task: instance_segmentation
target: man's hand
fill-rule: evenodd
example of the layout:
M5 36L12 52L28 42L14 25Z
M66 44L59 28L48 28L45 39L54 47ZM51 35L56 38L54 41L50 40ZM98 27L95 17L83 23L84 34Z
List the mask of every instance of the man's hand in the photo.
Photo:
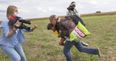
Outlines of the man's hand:
M32 31L36 29L37 27L37 25L34 25L31 29Z

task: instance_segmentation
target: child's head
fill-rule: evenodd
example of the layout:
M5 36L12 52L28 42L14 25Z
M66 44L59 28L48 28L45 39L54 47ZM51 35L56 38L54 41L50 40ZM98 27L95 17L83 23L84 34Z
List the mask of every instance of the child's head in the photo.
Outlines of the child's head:
M14 5L10 5L9 7L8 5L7 12L7 17L12 15L16 15L14 14L18 13L18 8L15 6Z
M74 1L72 1L71 4L76 4L76 2Z
M49 18L51 24L54 26L56 25L58 18L56 15L51 15Z

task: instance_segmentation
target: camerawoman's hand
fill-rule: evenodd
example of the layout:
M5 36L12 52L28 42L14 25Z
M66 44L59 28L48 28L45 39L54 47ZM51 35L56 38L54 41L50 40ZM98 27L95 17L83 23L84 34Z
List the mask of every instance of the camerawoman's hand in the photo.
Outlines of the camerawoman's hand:
M33 25L33 27L31 27L31 30L34 31L37 27L37 25Z
M15 26L10 26L10 27L7 37L9 38L13 36L16 32L17 28L21 26L22 23L18 21L13 25Z
M17 21L14 25L16 26L14 27L18 27L17 28L21 26L22 22Z

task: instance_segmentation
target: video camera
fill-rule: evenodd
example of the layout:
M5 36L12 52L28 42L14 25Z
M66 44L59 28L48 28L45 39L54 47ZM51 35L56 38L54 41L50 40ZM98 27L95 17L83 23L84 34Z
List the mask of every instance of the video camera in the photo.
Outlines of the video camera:
M16 28L23 29L30 30L30 27L28 26L26 26L26 24L30 25L32 23L28 20L22 19L22 18L17 16L16 19L17 20L22 23L20 27L18 27Z
M9 21L9 24L8 22L9 26L14 26L14 24L18 21L21 22L21 26L19 27L15 26L16 28L21 29L31 30L30 29L30 27L28 26L26 26L26 24L30 25L32 23L28 20L22 19L21 17L15 16L10 16L8 17Z
M32 23L28 20L22 19L22 18L17 16L16 19L17 17L17 21L18 19L20 23L21 22L26 24L30 24Z

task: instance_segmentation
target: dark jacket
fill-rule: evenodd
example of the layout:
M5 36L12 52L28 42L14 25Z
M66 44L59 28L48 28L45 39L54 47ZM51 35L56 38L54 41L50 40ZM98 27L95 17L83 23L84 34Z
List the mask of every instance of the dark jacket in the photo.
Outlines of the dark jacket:
M59 33L59 37L63 38L68 37L69 37L69 36L71 32L75 27L75 25L73 21L67 19L63 19L65 20L62 20L56 24L56 28Z
M74 23L77 24L78 24L79 20L85 27L85 24L81 18L77 15L74 15L70 16Z

